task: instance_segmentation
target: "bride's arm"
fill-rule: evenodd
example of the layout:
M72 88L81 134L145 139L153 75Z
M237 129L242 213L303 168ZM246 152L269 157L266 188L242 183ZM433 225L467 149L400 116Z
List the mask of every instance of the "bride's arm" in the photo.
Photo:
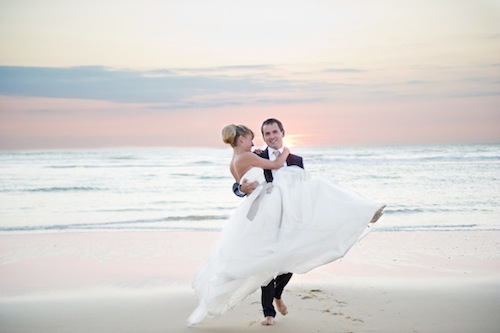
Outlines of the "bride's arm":
M289 149L285 147L283 152L275 161L271 161L267 159L260 157L253 153L245 153L241 155L235 162L231 171L234 177L237 182L233 184L233 191L237 196L242 197L253 192L253 191L258 184L257 182L253 182L249 183L244 179L241 186L238 182L240 177L237 175L244 175L250 168L254 167L258 167L269 170L270 169L278 169L283 166L289 154Z
M251 153L243 153L238 162L239 166L238 167L239 170L245 170L245 172L252 167L258 167L269 170L278 169L283 166L289 154L289 149L285 147L282 154L274 161L260 157L255 154Z
M278 169L282 167L286 161L290 153L289 149L287 147L283 147L283 152L277 157L275 161L272 161L259 157L259 159L263 159L265 163L269 162L273 163L272 167L263 169Z

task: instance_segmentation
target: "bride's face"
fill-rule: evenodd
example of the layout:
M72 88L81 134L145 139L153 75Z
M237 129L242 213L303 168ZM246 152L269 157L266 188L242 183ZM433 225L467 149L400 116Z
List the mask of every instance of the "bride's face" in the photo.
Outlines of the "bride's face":
M251 135L245 135L247 136L242 136L242 140L240 145L246 150L251 151L251 148L254 146L253 141L253 136Z

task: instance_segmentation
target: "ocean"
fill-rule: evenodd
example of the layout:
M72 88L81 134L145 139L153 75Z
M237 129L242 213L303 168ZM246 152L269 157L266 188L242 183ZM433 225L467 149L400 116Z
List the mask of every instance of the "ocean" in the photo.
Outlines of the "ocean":
M22 151L0 151L0 234L17 233L115 231L132 230L190 231L219 231L231 212L242 201L230 191L233 181L228 166L233 150L225 148L133 148L82 150ZM384 215L374 228L374 232L396 232L456 230L500 230L500 144L476 145L375 146L357 147L292 147L292 152L303 157L306 170L314 177L325 177L340 185L350 188L373 200L387 205Z

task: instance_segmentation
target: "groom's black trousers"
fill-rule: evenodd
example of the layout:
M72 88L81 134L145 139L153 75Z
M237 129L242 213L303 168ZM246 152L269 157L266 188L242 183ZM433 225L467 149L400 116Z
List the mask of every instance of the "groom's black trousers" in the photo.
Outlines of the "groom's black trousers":
M261 287L262 291L261 299L263 308L264 317L270 316L275 317L276 313L273 303L274 298L280 299L283 291L286 285L292 277L292 273L284 273L286 274L279 275L268 284L267 286Z

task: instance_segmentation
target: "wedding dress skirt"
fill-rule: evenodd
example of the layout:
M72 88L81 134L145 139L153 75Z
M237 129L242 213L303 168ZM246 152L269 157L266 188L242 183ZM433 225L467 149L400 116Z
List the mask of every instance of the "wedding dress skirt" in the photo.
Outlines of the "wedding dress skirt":
M273 183L266 183L262 169L254 167L241 178L251 181L257 181L261 184L235 209L226 223L216 244L208 260L195 275L192 285L199 299L199 304L188 320L189 326L198 323L206 317L216 317L228 311L254 292L261 286L266 285L278 274L287 272L298 273L305 273L316 267L326 264L344 256L347 252L358 240L374 217L379 218L384 206L322 178L310 177L309 173L301 168L292 166L279 169L274 177Z

